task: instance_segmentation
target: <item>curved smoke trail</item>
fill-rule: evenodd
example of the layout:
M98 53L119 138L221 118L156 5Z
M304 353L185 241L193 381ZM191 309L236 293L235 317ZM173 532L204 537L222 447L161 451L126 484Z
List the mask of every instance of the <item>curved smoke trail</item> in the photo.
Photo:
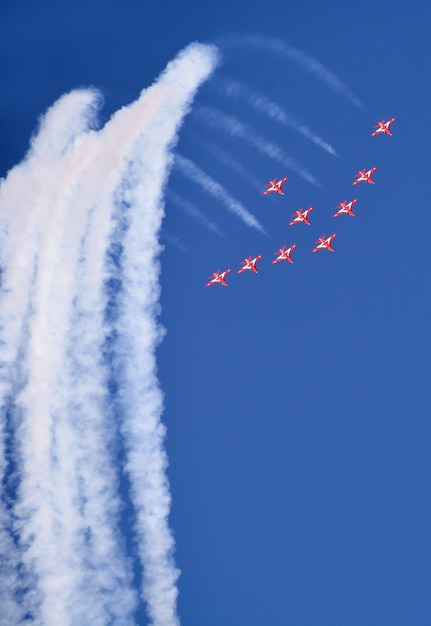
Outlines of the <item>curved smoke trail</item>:
M163 446L162 399L157 378L154 352L161 333L157 323L159 290L158 236L163 216L162 192L172 163L171 150L179 127L200 84L208 77L218 61L216 48L192 44L173 61L153 86L143 92L137 101L117 112L102 130L95 131L100 96L93 90L78 90L61 98L46 114L24 162L10 171L0 188L0 391L1 407L0 463L3 489L0 504L0 532L2 563L0 570L1 625L31 623L42 626L133 624L137 603L133 567L121 529L125 477L135 517L134 536L143 572L141 590L152 625L177 626L176 601L178 572L172 559L173 541L168 525L170 495L165 471L167 462ZM118 464L119 453L125 467Z
M305 137L332 155L338 156L333 146L324 140L303 123L290 114L281 106L267 97L253 90L246 84L236 80L219 76L214 82L217 88L221 89L227 97L234 99L243 99L256 110L264 114L269 118L292 129L296 132Z
M330 88L336 93L346 98L355 106L364 109L363 103L359 99L337 76L314 57L308 53L302 50L287 44L281 40L259 35L231 35L221 40L221 45L232 46L240 45L263 49L276 55L294 62Z

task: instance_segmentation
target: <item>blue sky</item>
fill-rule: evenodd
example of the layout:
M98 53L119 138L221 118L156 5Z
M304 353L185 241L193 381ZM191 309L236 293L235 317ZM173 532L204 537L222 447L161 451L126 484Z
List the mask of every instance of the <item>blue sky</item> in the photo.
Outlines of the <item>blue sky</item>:
M429 34L431 11L427 3L363 2L360 7L341 2L219 2L206 5L196 2L60 2L4 2L0 10L0 49L3 69L0 79L1 176L22 159L39 117L58 97L76 87L94 86L103 93L102 125L118 109L137 98L184 46L195 40L218 45L222 61L212 78L201 88L182 127L175 151L201 168L256 217L268 235L249 227L174 166L170 177L162 235L161 322L168 331L157 352L158 374L165 401L166 444L172 500L170 524L176 543L175 561L180 570L178 612L183 626L425 625L429 623L431 566L429 532L430 419L429 234L431 227L428 171L430 136ZM224 94L222 80L234 80L281 106L285 113L336 149L336 157L291 128L271 120L252 107L249 95L237 99ZM258 136L276 145L299 166L294 170L259 152L253 145L205 122L204 106L234 117L247 127L249 138ZM272 49L278 42L317 61L346 87L341 93L297 61ZM288 175L284 196L261 196L268 179ZM316 238L335 232L335 253L310 254ZM232 267L228 288L204 286L212 271ZM296 242L293 264L271 265L276 249ZM312 225L287 226L293 211L313 205ZM236 275L242 259L262 253L258 274ZM357 197L356 217L331 217L340 201ZM394 116L393 137L369 137L375 123ZM375 185L351 185L355 172L376 165ZM202 212L200 221L185 213L171 195L176 194ZM220 161L213 147L243 166L251 180ZM314 186L300 174L302 167L319 181ZM140 607L135 623L146 624L145 610ZM249 36L262 37L263 46L246 43ZM210 231L209 222L216 225L221 234Z

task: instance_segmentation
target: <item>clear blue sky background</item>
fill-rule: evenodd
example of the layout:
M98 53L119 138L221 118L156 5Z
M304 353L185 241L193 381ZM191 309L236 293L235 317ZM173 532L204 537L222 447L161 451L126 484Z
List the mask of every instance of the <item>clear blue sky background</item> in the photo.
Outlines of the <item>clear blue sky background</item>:
M106 98L101 121L138 96L183 46L194 40L219 44L224 59L214 78L200 90L194 106L211 105L237 117L309 169L320 182L320 189L237 139L203 125L192 110L182 129L177 151L198 164L250 210L266 228L268 238L252 230L174 169L168 187L196 206L223 231L225 238L214 235L168 200L164 228L166 248L162 256L162 321L168 332L158 352L160 381L166 397L167 446L173 505L170 519L176 542L176 561L182 573L179 583L179 613L184 626L424 626L431 623L430 286L430 42L431 8L428 2L332 2L64 1L4 1L0 7L0 175L22 159L38 118L57 97L75 87L95 85ZM265 118L245 103L226 98L215 83L217 76L235 78L275 101L335 147L339 157L332 156L298 134ZM227 43L227 36L261 35L305 51L338 76L364 105L361 109L291 61L264 50ZM214 158L208 146L218 144L262 184L259 190ZM312 226L287 227L292 212L314 204ZM204 288L209 273L232 266L229 287ZM260 195L268 179L288 175L284 197ZM337 231L334 254L310 252L317 237ZM277 248L296 242L295 264L270 264ZM396 116L393 137L369 137L378 119ZM263 253L259 275L236 273L242 258ZM337 203L357 196L356 217L331 218ZM356 171L376 165L375 185L351 186Z

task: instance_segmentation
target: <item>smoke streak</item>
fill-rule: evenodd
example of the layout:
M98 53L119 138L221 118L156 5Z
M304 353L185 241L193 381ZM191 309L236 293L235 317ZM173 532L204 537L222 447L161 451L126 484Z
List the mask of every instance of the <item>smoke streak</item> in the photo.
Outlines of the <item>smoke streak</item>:
M348 99L352 104L359 108L364 108L362 103L340 79L320 62L311 55L299 49L284 43L283 41L273 39L258 35L241 35L229 37L225 39L225 43L229 45L245 45L264 49L286 59L292 60L337 93Z
M198 106L194 112L195 116L204 123L212 127L219 128L232 136L240 139L253 146L262 154L271 158L279 162L285 167L294 170L303 178L315 186L319 186L317 179L305 168L297 163L294 159L289 156L277 145L267 140L256 133L248 126L233 116L224 113L218 109L208 106Z
M222 89L228 97L237 99L241 98L250 104L256 110L264 114L271 119L292 129L296 132L305 137L332 155L336 157L336 152L334 148L315 133L307 126L285 111L282 107L265 96L255 92L245 84L235 80L217 77L215 80L215 84Z
M228 153L219 146L208 142L205 142L205 147L212 155L215 158L230 170L238 174L247 181L248 184L252 186L257 190L262 190L262 181L260 181L249 172L240 162L235 159Z
M177 236L170 233L163 229L161 232L161 240L165 241L169 244L176 248L178 250L183 253L188 253L189 249L185 246Z
M166 195L167 199L183 210L184 212L198 221L211 232L219 236L224 237L223 233L213 221L207 218L203 212L187 200L171 190L167 190Z
M181 53L167 68L155 85L143 92L137 101L117 112L101 131L95 132L95 114L101 99L93 90L79 90L61 98L46 114L25 161L10 172L0 187L0 237L2 277L0 316L0 391L2 411L0 457L5 491L0 510L0 538L7 553L0 571L2 618L8 626L31 619L35 626L133 624L137 602L132 567L120 531L121 500L117 448L122 446L131 502L135 512L135 538L143 570L142 595L154 626L176 626L177 571L172 559L173 541L167 522L170 498L165 471L167 462L163 447L162 404L153 355L161 334L157 324L159 231L163 214L161 194L172 160L170 153L179 126L200 83L209 76L218 59L214 48L194 44Z
M222 185L213 179L196 165L194 162L176 153L175 158L175 165L181 172L184 175L202 187L206 192L222 202L229 211L239 217L247 225L259 231L264 234L266 234L265 230L254 216L244 207L242 203L234 198L226 191Z

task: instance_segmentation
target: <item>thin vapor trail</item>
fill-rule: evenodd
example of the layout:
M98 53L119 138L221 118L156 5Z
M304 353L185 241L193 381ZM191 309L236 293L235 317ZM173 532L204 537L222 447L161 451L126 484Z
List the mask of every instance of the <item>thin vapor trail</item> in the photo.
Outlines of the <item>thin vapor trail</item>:
M203 188L206 192L222 202L229 211L241 219L247 225L259 231L264 234L266 234L264 229L256 218L246 209L242 203L234 198L226 191L224 187L201 169L192 161L176 153L175 158L175 165L181 172L185 176Z
M219 236L224 237L223 233L216 224L205 215L200 209L178 194L169 189L166 191L166 198L184 211L184 212L198 221L211 232Z
M121 437L135 518L135 538L144 573L141 592L154 626L177 626L176 603L178 572L172 559L173 541L167 522L170 496L165 474L161 396L155 372L154 353L160 334L157 324L159 230L163 214L161 195L172 160L170 153L179 126L200 83L208 77L218 61L215 48L194 44L180 54L155 84L135 102L117 112L101 131L94 131L100 98L93 90L79 90L61 98L46 114L26 160L10 172L0 186L0 231L2 278L0 317L0 391L2 411L0 457L3 481L10 506L0 509L0 537L8 551L0 569L3 598L1 619L5 625L26 623L26 613L37 626L90 624L104 626L110 624L133 625L137 602L132 566L120 534L121 501L116 450ZM126 295L136 287L136 268L145 270L138 280L137 309ZM115 411L110 395L113 371L119 374L115 382L119 413ZM133 324L129 324L130 306L133 310ZM116 261L107 264L107 254Z
M211 127L220 128L225 132L248 143L253 146L264 155L269 157L279 162L285 167L295 171L303 178L315 186L321 186L316 178L306 169L289 156L276 144L255 133L253 129L239 120L235 117L224 113L218 109L208 106L199 106L194 110L195 117Z
M238 174L257 190L262 190L262 182L252 175L239 161L235 159L227 152L217 145L209 142L205 142L205 148L221 163L232 171Z
M285 109L265 96L254 91L247 84L231 79L219 77L215 78L215 85L223 91L225 95L231 98L244 100L256 110L264 114L271 119L290 128L311 141L333 156L338 156L332 145L325 141L306 125L285 111Z
M165 240L165 241L173 246L183 253L187 253L189 250L180 240L178 237L166 231L164 228L161 232L161 240Z
M362 103L352 92L333 72L329 70L319 61L311 55L299 49L289 45L278 39L273 39L259 35L239 35L225 38L224 43L229 46L236 45L243 45L263 49L279 56L293 61L320 80L335 92L345 97L354 105L359 108L364 108Z

